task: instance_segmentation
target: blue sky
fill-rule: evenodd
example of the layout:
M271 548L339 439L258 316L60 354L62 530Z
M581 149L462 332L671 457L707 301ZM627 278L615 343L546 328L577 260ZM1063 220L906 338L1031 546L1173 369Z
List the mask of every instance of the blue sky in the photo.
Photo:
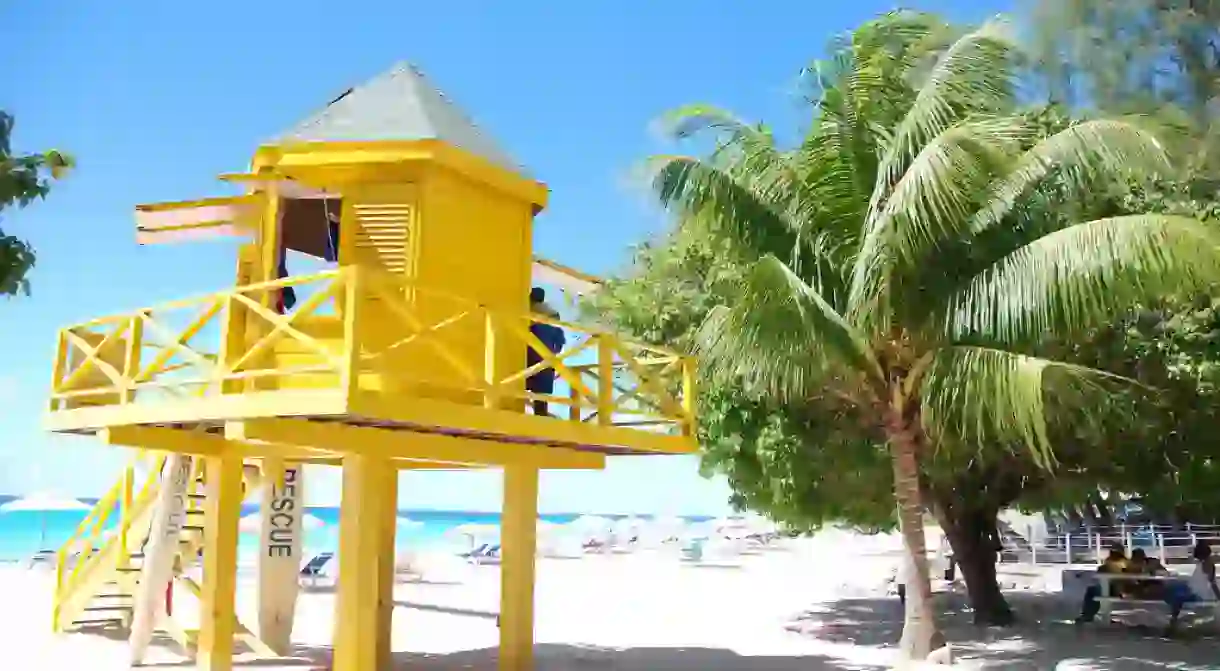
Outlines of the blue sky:
M18 149L64 148L77 156L81 168L44 203L5 215L4 230L32 239L40 256L32 297L0 305L0 493L54 487L82 496L101 491L114 479L122 455L86 440L50 436L39 428L50 376L55 330L60 326L230 285L233 248L216 244L137 248L131 214L134 204L226 193L214 175L244 169L258 143L289 127L342 91L404 59L414 62L551 190L551 202L536 224L536 253L591 272L608 273L623 266L629 246L663 227L664 221L625 177L642 158L667 148L649 130L650 122L666 110L692 101L713 103L785 129L801 122L794 81L801 67L820 54L829 38L894 5L890 1L820 2L541 2L537 0L432 3L349 0L344 3L214 0L203 5L135 0L116 4L47 0L37 3L5 3L0 10L0 37L11 62L0 75L0 108L16 114ZM698 477L692 458L617 459L605 472L546 474L540 504L549 511L721 513L726 485ZM494 510L500 506L498 473L403 474L401 504L412 507ZM977 20L1008 8L1008 0L935 0L916 4L962 20ZM317 504L337 501L337 469L320 469L309 496Z

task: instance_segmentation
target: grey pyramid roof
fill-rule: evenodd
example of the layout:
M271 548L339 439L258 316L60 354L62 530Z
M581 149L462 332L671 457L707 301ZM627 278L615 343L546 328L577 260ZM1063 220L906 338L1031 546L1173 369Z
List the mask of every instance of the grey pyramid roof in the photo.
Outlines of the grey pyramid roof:
M525 171L493 140L477 127L463 111L435 87L416 66L404 62L359 86L347 90L324 108L276 138L275 143L300 142L405 140L436 139L479 156L499 166L524 175Z

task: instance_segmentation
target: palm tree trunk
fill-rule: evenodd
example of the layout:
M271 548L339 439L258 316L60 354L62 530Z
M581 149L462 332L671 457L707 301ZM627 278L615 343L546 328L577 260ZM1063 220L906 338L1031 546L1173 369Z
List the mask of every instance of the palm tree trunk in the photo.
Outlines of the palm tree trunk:
M932 651L944 645L944 639L938 629L933 608L925 539L922 501L919 486L918 458L921 433L917 424L895 411L886 423L887 436L892 456L896 497L906 565L906 608L899 652L908 660L925 660Z

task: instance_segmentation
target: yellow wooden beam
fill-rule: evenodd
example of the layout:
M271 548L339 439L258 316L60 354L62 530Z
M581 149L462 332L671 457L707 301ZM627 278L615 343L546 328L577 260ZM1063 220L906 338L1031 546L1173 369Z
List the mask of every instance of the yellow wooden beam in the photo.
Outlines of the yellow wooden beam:
M490 410L483 407L420 398L395 396L363 392L352 395L349 407L350 414L424 426L450 427L509 436L522 436L574 445L628 449L639 453L685 454L697 452L697 444L693 437L665 434L651 431L567 421L556 418L538 417L508 410Z
M269 391L201 398L159 401L155 403L87 407L52 411L44 418L44 427L51 431L99 430L106 427L126 425L185 423L201 421L219 421L257 417L342 415L346 412L347 396L338 390L319 389Z
M204 566L201 606L201 626L198 645L197 668L207 671L230 671L233 665L232 660L237 618L235 608L235 599L239 521L243 496L242 486L243 464L239 454L206 457L208 495L205 511L205 546L208 550L202 554Z
M231 440L222 435L186 429L142 426L123 426L104 429L97 434L104 444L125 446L169 452L177 452L200 456L215 456L231 452L239 454L245 459L258 458L269 458L307 461L313 458L334 457L332 453L301 446Z
M539 472L527 466L507 466L504 471L503 502L502 506L500 628L499 671L527 671L533 668L535 559L537 543L537 503Z
M387 536L387 516L394 518L397 476L387 458L374 456L350 455L344 458L339 537L339 568L332 664L333 671L377 671L390 666L389 619L392 613L393 534ZM386 580L387 563L390 574Z
M488 465L476 464L463 464L429 461L419 461L404 459L392 459L393 466L399 470L461 471L479 470L493 467ZM342 466L342 457L329 456L309 458L303 461L311 465L328 466Z
M605 463L604 455L546 446L513 444L416 432L354 426L331 422L312 422L303 420L275 419L234 422L227 424L227 436L232 439L262 441L315 447L335 452L375 455L387 458L442 462L453 464L476 464L497 466L522 465L548 469L602 469Z

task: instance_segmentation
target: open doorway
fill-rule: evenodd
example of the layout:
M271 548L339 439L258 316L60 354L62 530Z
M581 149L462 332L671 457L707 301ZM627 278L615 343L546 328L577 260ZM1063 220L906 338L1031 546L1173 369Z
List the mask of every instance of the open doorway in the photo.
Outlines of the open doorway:
M342 208L342 198L335 196L322 194L312 197L283 198L281 202L281 250L278 273L281 278L293 275L306 275L335 267L339 262L339 225ZM298 295L300 287L286 287L277 301L280 313L291 309L300 300L304 300L305 296Z

